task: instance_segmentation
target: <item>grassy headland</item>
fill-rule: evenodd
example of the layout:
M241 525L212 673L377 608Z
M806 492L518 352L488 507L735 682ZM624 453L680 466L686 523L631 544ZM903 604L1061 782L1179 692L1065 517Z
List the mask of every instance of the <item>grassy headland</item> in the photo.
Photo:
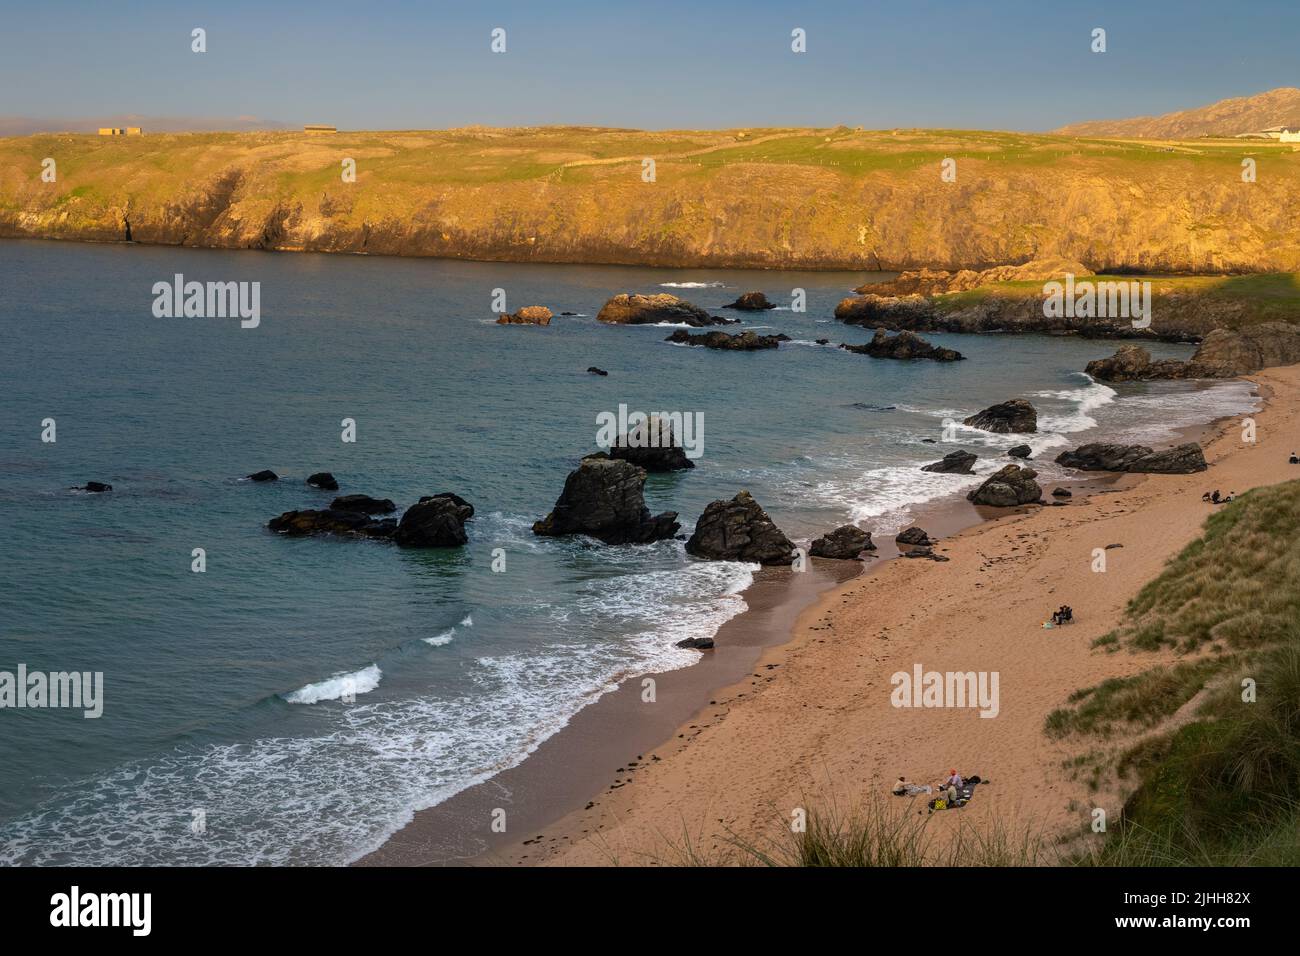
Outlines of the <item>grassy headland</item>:
M1096 271L1252 272L1300 270L1300 238L1290 220L1300 189L1300 153L1272 142L1213 140L1167 143L960 130L767 129L672 132L556 127L550 128L341 133L325 137L290 133L198 133L119 138L66 134L0 139L0 235L100 240L135 241L217 247L311 250L531 261L859 269L976 268L1053 256L1081 261ZM1242 183L1240 162L1249 156L1257 163L1257 182ZM42 182L42 159L56 160L57 182ZM956 159L956 182L941 181L941 161ZM356 160L356 182L342 182L341 162ZM655 182L641 179L645 158L655 159Z

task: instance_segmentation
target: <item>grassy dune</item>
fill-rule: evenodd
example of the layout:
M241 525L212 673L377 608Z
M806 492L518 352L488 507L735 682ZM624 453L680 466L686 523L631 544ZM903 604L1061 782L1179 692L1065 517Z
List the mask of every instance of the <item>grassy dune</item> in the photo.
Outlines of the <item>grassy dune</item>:
M1292 227L1291 210L1300 194L1300 154L1281 144L1225 140L1161 143L960 130L771 129L657 132L566 127L345 133L315 137L294 133L205 133L116 138L66 134L0 139L0 234L110 240L130 234L137 241L207 246L300 249L515 260L834 268L981 267L1055 255L1080 260L1096 270L1247 272L1300 270L1300 237ZM48 156L57 162L58 182L41 182L41 161ZM1241 160L1256 159L1257 183L1241 183ZM341 181L342 159L356 160L356 183ZM956 159L957 182L941 181L941 162ZM655 159L655 183L642 182L644 158Z

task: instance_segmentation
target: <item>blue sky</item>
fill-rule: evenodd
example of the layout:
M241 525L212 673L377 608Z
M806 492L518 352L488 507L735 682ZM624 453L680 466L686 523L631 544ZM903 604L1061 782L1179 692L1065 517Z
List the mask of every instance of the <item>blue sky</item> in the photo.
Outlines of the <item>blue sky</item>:
M1086 119L1159 113L1300 83L1300 2L978 2L955 0L924 2L624 2L314 2L19 2L4 0L0 18L0 116L73 117L115 116L254 117L294 124L324 122L352 129L565 124L674 128L836 124L1041 130ZM1088 49L1093 27L1107 29L1108 52L1096 55ZM489 52L490 30L506 28L508 53ZM208 52L190 52L190 30L207 29ZM808 53L790 52L790 31L807 30Z

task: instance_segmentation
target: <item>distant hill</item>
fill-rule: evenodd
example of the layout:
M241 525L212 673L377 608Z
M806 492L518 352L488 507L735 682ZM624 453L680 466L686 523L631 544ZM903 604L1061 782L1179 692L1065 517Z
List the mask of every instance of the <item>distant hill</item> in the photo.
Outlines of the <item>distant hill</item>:
M1206 136L1234 136L1275 126L1300 126L1300 88L1284 87L1252 96L1227 99L1205 106L1155 117L1141 117L1119 120L1096 120L1069 125L1053 131L1060 134L1091 137L1174 139L1191 139Z
M178 117L148 116L137 114L113 114L77 118L39 117L0 115L0 137L22 136L40 133L74 132L93 133L100 127L116 127L141 126L147 133L166 132L202 132L219 131L240 132L289 129L291 124L247 115L228 117Z

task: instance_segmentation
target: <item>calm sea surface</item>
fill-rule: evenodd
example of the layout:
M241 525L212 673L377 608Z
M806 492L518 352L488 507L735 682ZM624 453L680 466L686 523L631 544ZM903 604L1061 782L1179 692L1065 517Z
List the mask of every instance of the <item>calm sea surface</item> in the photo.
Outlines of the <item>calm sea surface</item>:
M978 473L992 472L1014 439L958 430L959 446L934 445L944 422L1013 396L1030 397L1041 414L1036 454L1101 435L1163 441L1176 427L1251 408L1248 386L1175 383L1114 389L1093 383L1079 370L1114 344L1035 336L929 336L969 356L955 365L880 361L813 344L866 341L869 333L835 322L832 307L866 275L523 265L0 241L0 671L103 671L103 717L64 710L0 710L0 863L340 863L359 857L424 808L515 762L619 678L691 664L698 653L673 647L682 637L708 634L741 610L751 567L687 559L680 541L624 547L533 537L529 525L549 510L579 457L595 449L597 414L618 410L703 412L704 454L693 471L649 477L645 496L652 510L678 510L687 533L708 501L748 488L790 536L801 541L852 519L881 535L905 526L912 508L980 481L917 471L954 446L979 452ZM284 510L325 505L332 495L305 487L306 475L332 470L345 492L392 498L403 508L423 495L454 490L477 507L464 550L407 552L382 542L275 537L264 523ZM593 316L618 291L673 292L712 310L752 289L788 306L793 288L806 289L808 310L744 314L745 327L792 336L778 351L736 354L666 344L664 327L600 327ZM179 273L188 280L261 282L261 326L242 330L237 319L155 319L152 286ZM578 313L543 328L493 325L492 290L504 288L510 310L533 303ZM69 491L91 479L113 484L111 495ZM266 467L283 480L259 485L240 478ZM356 420L357 442L340 441L342 419ZM206 550L207 572L191 572L192 549ZM1188 346L1153 346L1156 355L1186 357ZM45 418L56 419L57 442L40 441ZM492 573L495 548L505 549L506 572ZM1041 481L1062 475L1044 456Z

